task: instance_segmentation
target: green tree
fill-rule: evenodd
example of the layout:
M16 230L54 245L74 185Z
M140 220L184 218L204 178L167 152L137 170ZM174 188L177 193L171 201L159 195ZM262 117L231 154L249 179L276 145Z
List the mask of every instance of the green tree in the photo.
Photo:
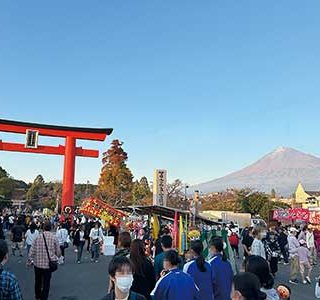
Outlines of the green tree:
M33 182L29 188L26 194L26 198L27 202L30 206L34 208L39 206L41 198L45 196L48 196L48 190L49 190L45 183L43 178L42 175L37 175Z
M6 170L1 167L0 168L0 178L7 177L9 177L9 175Z
M0 179L0 196L5 199L11 199L15 188L15 183L14 179L7 177L3 177L1 178Z
M103 157L102 161L103 165L99 181L98 189L96 194L102 199L108 203L114 206L121 206L131 204L132 202L133 176L130 170L126 164L128 157L127 153L122 148L123 143L118 140L112 140L111 146L109 150L103 153Z
M148 181L146 177L143 177L139 180L141 181L135 181L133 185L132 194L133 200L133 204L137 205L146 204L150 204L152 196L152 193L150 189Z

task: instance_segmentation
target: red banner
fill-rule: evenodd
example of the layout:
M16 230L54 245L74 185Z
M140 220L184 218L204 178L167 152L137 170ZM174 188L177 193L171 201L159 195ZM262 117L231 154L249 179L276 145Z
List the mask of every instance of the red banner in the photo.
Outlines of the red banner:
M115 209L111 206L96 198L88 198L83 201L79 211L85 215L93 216L99 218L112 225L116 226L120 226L121 220L122 218L126 216L126 214L120 211Z
M320 211L310 211L310 215L309 222L314 225L320 225Z
M309 222L310 214L309 210L308 209L298 208L293 208L291 209L284 209L274 210L273 213L273 218L274 220L285 221L294 221L298 220L302 221Z

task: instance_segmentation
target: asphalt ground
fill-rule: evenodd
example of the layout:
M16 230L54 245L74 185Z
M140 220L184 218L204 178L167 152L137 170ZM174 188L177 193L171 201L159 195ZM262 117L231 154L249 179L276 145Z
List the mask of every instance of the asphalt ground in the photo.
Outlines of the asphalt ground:
M98 300L102 298L106 295L108 286L108 264L111 258L110 257L100 256L99 263L91 263L90 260L91 256L84 248L83 261L80 265L76 263L76 254L72 246L66 250L66 260L64 265L60 265L57 271L52 274L50 293L49 299L56 300ZM26 267L26 249L24 252L25 257L11 256L5 268L14 273L18 279L23 294L24 300L34 300L34 272L33 267Z
M99 300L106 294L108 286L108 264L111 258L109 257L101 256L98 263L90 263L90 254L84 249L83 260L82 264L77 264L75 259L76 257L73 247L69 247L66 251L66 264L60 265L58 270L53 274L51 282L50 297L51 300ZM30 300L34 299L34 272L32 267L26 267L26 250L24 250L24 257L10 256L9 262L7 263L6 268L14 273L18 279L25 300ZM303 284L293 285L288 283L289 271L289 266L285 266L280 263L278 272L276 276L276 286L282 282L290 286L292 290L292 300L309 300L316 299L314 295L315 287L315 277L320 275L319 265L314 267L312 273L312 284ZM241 271L242 259L237 260Z

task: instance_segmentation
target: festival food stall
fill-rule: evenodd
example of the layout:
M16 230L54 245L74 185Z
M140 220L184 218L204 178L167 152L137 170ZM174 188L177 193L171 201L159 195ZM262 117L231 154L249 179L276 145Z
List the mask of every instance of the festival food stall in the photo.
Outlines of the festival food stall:
M110 225L120 229L120 227L127 214L121 211L116 209L99 199L93 197L89 197L84 200L79 210L79 212L86 216L100 219L105 227L109 229ZM106 236L105 235L101 251L106 255L114 255L115 252L114 237Z
M189 243L193 240L198 239L202 241L204 248L204 253L207 258L209 255L209 247L210 239L215 236L219 236L222 237L225 243L225 254L229 259L233 267L234 272L236 272L236 265L231 247L230 246L226 230L222 230L220 223L200 215L195 216L195 224L190 223L190 211L181 210L162 206L152 205L154 206L133 206L117 208L129 213L134 217L132 222L130 224L130 214L129 216L127 225L131 228L138 224L143 227L147 226L152 229L152 235L155 241L157 238L161 227L166 226L170 231L173 238L174 245L182 256L189 248ZM133 223L136 225L129 225Z
M120 227L122 221L126 216L128 214L126 214L122 211L116 209L97 198L91 197L84 199L81 206L79 210L79 212L87 216L92 217L98 218L103 221L103 222L116 227Z

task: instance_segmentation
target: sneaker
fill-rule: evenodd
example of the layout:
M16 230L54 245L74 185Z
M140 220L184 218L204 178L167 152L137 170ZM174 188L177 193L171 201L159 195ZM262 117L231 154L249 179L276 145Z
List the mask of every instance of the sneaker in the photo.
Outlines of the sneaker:
M297 285L298 283L299 282L295 279L293 280L289 280L289 283Z
M303 280L303 284L307 284L307 281L305 280Z
M92 258L89 260L92 262L94 262L94 259Z
M306 281L310 284L311 284L311 280L309 276L306 276Z
M283 265L289 265L289 262L284 262Z
M98 263L98 260L95 260L95 263Z
M80 264L82 262L78 261L77 260L77 264Z

